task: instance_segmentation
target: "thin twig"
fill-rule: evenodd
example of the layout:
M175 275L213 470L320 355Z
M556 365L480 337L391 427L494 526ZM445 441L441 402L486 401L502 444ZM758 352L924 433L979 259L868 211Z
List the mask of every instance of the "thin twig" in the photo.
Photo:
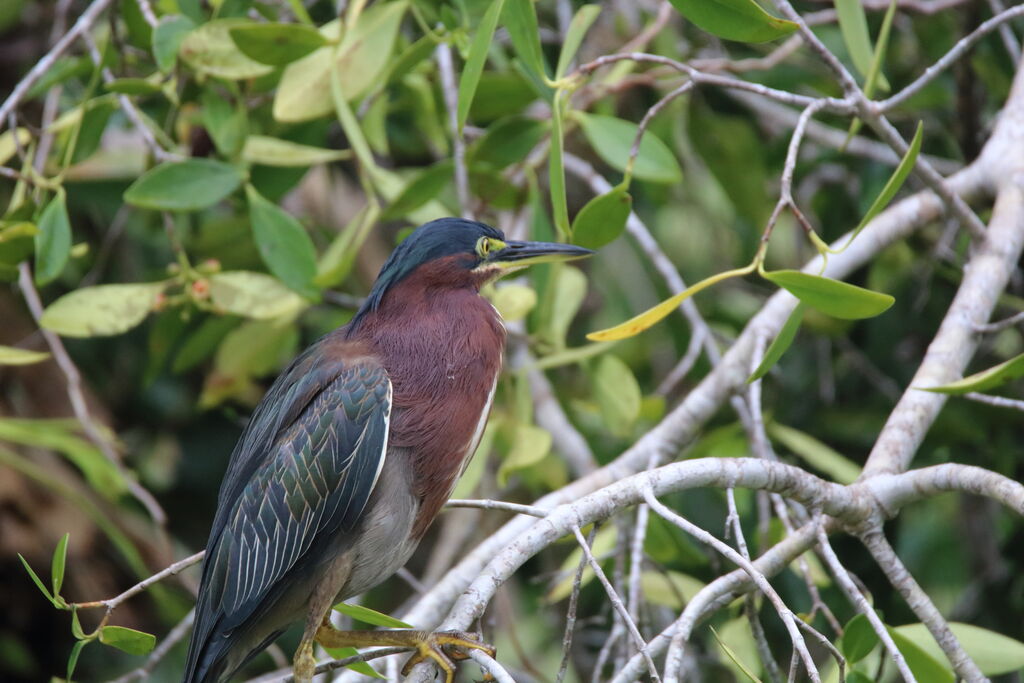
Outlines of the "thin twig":
M587 562L585 554L581 553L580 560L577 567L569 600L566 617L566 623L562 646L562 657L556 678L554 683L562 683L567 672L571 654L571 650L577 615L578 600L582 584L582 578ZM587 537L586 542L588 547L592 545L599 525L593 525Z
M465 159L465 141L459 128L458 113L458 89L455 77L451 48L447 42L439 42L435 50L435 57L441 79L442 91L448 114L448 120L452 140L455 186L463 218L472 219L473 215L471 204L468 175Z
M75 607L82 609L100 607L105 607L108 613L112 611L122 603L144 591L154 584L164 579L177 574L186 569L199 563L203 558L205 554L204 550L176 562L157 573L141 581L122 593L112 598L104 600L89 602L75 603Z
M1013 409L1020 411L1024 411L1024 400L1014 399L1006 397L983 394L976 392L968 392L964 397L972 400L994 406Z

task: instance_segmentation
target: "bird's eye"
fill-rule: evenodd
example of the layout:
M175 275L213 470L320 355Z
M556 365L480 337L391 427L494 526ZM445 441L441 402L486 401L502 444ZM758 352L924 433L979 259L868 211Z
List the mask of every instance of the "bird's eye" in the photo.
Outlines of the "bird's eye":
M476 251L479 256L484 257L490 252L491 248L491 244L489 239L485 237L481 237L477 242Z

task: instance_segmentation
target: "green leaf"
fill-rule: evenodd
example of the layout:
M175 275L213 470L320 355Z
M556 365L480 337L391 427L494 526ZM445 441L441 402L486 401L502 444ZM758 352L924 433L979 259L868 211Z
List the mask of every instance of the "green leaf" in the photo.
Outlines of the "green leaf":
M496 27L504 5L504 0L492 0L477 29L470 47L466 63L459 82L457 115L458 127L460 132L467 119L473 99L475 95L491 44Z
M4 165L14 157L17 152L19 146L24 149L32 138L30 131L24 127L16 129L16 132L11 130L4 131L0 136L0 165Z
M351 158L352 154L350 150L339 150L317 147L261 135L249 135L246 139L240 155L244 162L279 167L304 167Z
M358 661L348 665L346 668L366 676L373 678L386 680L386 676L383 676L365 661ZM358 655L359 653L357 649L353 647L343 647L339 648L324 648L334 659L344 659Z
M889 309L894 302L894 298L889 295L869 290L844 282L801 272L794 269L764 272L765 278L785 289L806 304L828 315L842 319L861 319L877 316Z
M881 69L888 43L892 24L898 4L897 0L891 0L883 19L868 72L866 76L863 90L866 97L872 97L876 83L881 76Z
M201 409L208 409L221 404L227 399L251 395L254 388L251 379L268 375L279 371L295 354L299 339L298 330L288 315L274 320L249 320L232 330L224 337L217 350L213 370L207 375L199 401Z
M689 575L670 570L664 572L650 570L642 572L641 579L641 585L644 598L654 604L679 610L685 607L686 603L705 587L705 583Z
M342 283L351 271L358 253L380 215L379 204L375 201L371 201L358 212L353 218L338 234L321 256L317 266L317 275L313 283L322 288L332 287Z
M246 56L260 63L273 66L282 66L298 60L328 43L327 39L315 28L301 24L271 23L248 23L229 28L229 35L241 52Z
M742 660L736 652L726 642L719 634L714 627L709 627L717 643L735 667L738 672L754 683L761 683L761 681ZM727 623L723 630L731 625L733 633L737 633L737 625L742 629L741 633L749 638L749 629L746 624L742 619L737 619Z
M545 601L552 603L559 601L570 596L574 582L576 572L583 555L583 550L577 547L569 554L560 567L560 572L563 576L562 580L555 584L544 597ZM595 558L601 558L608 555L615 549L617 537L616 528L612 525L608 525L598 531L591 545L591 551ZM596 577L592 568L586 562L581 579L581 587L586 585Z
M1024 375L1024 353L995 366L951 383L934 387L916 387L930 392L959 395L971 392L980 392L999 386Z
M35 279L37 284L44 285L54 280L63 270L69 258L72 238L70 222L66 206L66 197L62 188L47 205L41 214L37 223L38 231L35 236Z
M485 164L499 170L524 160L528 154L544 136L548 128L545 122L522 116L509 116L489 126L484 134L476 143L471 151L471 162Z
M73 681L73 674L82 649L93 640L78 640L73 647L68 659L67 670L67 681Z
M769 14L754 0L670 0L671 4L686 18L703 30L725 39L743 42L765 42L787 36L797 29L797 25L793 22L775 17Z
M249 184L246 191L254 238L263 260L273 274L292 289L308 298L315 298L319 293L312 281L316 274L316 251L311 239L301 224L292 216L264 198Z
M546 72L539 38L540 34L533 0L507 0L502 18L502 23L507 29L515 51L519 58L527 69L532 72L531 76L536 79L546 77Z
M71 292L59 298L45 309L39 325L64 336L79 337L109 336L122 333L140 324L153 309L159 295L167 283L153 283L111 284L86 287Z
M868 675L858 670L847 670L846 683L876 683L875 679Z
M963 648L985 676L996 676L1010 673L1024 667L1024 643L999 633L965 623L950 622L949 626ZM945 663L945 655L924 624L916 623L893 628L893 630L905 637L938 661Z
M297 122L309 120L331 113L335 109L332 98L332 70L337 69L339 82L346 99L353 100L379 85L394 48L400 25L408 5L404 0L375 4L362 13L355 27L348 27L340 45L322 47L303 58L288 65L283 72L273 103L273 117L282 122ZM340 19L322 26L320 32L329 40L338 40L341 28Z
M152 42L152 49L156 63L161 72L168 73L173 69L181 43L185 38L196 26L192 20L182 15L165 15L159 19L159 23L153 31Z
M389 628L397 628L408 629L415 628L411 625L398 619L366 607L359 605L352 605L342 602L333 606L334 610L346 615L353 619L367 624Z
M870 72L873 55L873 48L870 39L866 15L860 0L835 0L835 7L839 26L843 39L854 65L859 73L866 78ZM879 86L888 91L889 87L883 76L879 73Z
M100 631L99 639L101 643L111 646L130 654L141 655L149 653L155 647L156 639L154 635L125 627L117 626L104 626Z
M452 160L444 159L425 169L411 179L401 192L381 214L381 220L392 220L406 216L430 201L436 199L443 189L452 181L454 166Z
M104 84L104 89L109 92L131 95L143 96L148 95L158 94L162 92L162 88L159 83L156 83L144 78L120 78Z
M767 430L771 438L782 444L806 462L816 469L831 476L836 482L846 485L853 483L860 475L861 467L813 437L801 431L774 422L769 424Z
M606 354L600 360L592 378L595 396L600 406L604 422L609 431L618 436L626 436L631 432L640 412L642 396L641 390L630 368L615 355Z
M65 533L57 545L54 552L51 563L51 571L53 594L55 596L59 596L63 583L65 571L67 555L67 549L69 538L69 533Z
M858 225L854 230L847 244L855 238L873 218L885 208L900 189L915 165L921 146L923 131L923 122L919 122L912 140L905 154L895 170Z
M226 157L234 157L241 149L246 140L248 132L248 120L246 108L242 106L233 106L231 102L210 86L203 93L201 98L202 108L202 122L213 140L219 152Z
M801 323L807 306L801 302L796 306L780 331L767 349L761 362L746 382L750 383L762 378L781 358L791 345L794 340Z
M201 74L232 80L243 80L257 78L272 72L272 67L254 60L247 56L239 49L231 38L230 32L232 28L252 24L248 20L239 18L212 19L186 35L179 46L179 56L194 69Z
M840 650L850 665L862 660L877 646L880 640L869 620L864 614L856 614L844 627L842 636L837 644Z
M283 285L279 280L266 274L247 271L231 271L210 275L210 294L213 304L225 312L256 319L268 319L296 313L307 305L303 298Z
M500 486L505 486L511 473L531 466L542 460L550 450L552 439L551 434L543 428L528 423L520 423L515 426L511 448L503 460L497 474L497 479Z
M631 147L639 129L639 125L615 117L577 112L577 116L584 134L590 144L601 158L612 167L622 172L626 171ZM682 173L678 161L663 141L647 129L643 137L633 169L633 175L640 179L659 183L672 184L682 182Z
M930 683L954 683L955 678L951 671L945 664L945 660L935 658L906 636L895 629L887 626L888 631L899 651L903 654L907 664L917 681L926 681Z
M537 294L530 286L509 283L504 285L495 287L488 297L492 304L506 323L521 320L534 308L537 302Z
M31 567L25 558L18 552L18 556L26 570L35 584L44 595L53 605L59 609L63 606L57 601Z
M143 208L167 211L193 211L208 207L220 201L236 190L243 178L235 166L211 159L194 158L179 162L165 162L148 171L128 187L124 194L124 201Z
M560 53L555 75L556 80L564 76L585 35L600 13L601 7L597 4L588 4L580 7L571 21L565 36Z
M592 249L597 249L617 239L623 232L632 207L632 197L626 190L626 185L619 185L603 195L592 198L577 214L572 225L573 242L578 245Z
M11 366L29 365L46 360L51 356L48 352L41 352L7 346L0 345L0 366L6 365Z
M564 348L569 327L580 307L586 294L587 286L587 277L576 267L563 265L552 270L552 274L555 278L553 290L550 294L553 303L546 328L548 338L559 348Z
M561 90L553 99L551 121L551 139L549 153L548 175L549 179L549 190L552 207L552 215L555 227L560 235L567 236L572 232L569 224L563 155L564 151L564 108Z

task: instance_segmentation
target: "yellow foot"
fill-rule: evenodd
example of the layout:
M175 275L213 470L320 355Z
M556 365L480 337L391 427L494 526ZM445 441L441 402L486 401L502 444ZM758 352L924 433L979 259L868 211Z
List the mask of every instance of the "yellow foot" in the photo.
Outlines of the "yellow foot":
M313 651L313 643L308 641L300 644L296 651L293 661L293 677L295 683L311 683L315 673L316 663Z
M426 634L416 642L417 651L408 661L403 668L402 675L406 676L415 665L428 659L432 660L445 674L445 683L452 683L454 679L455 668L453 662L468 659L469 655L462 651L466 649L478 649L493 657L496 652L494 647L481 641L480 637L475 634L459 631L446 631Z

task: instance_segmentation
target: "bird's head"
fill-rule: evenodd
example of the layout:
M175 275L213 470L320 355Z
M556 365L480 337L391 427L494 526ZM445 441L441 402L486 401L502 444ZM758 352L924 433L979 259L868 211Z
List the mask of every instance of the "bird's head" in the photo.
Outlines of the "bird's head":
M425 224L414 230L392 253L383 266L372 290L357 317L378 307L386 294L397 285L415 274L421 285L442 288L479 287L504 275L534 264L579 259L593 254L591 250L569 244L507 240L500 230L479 222L455 218L442 218Z

